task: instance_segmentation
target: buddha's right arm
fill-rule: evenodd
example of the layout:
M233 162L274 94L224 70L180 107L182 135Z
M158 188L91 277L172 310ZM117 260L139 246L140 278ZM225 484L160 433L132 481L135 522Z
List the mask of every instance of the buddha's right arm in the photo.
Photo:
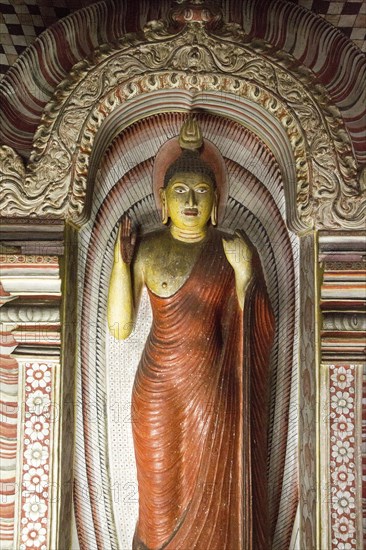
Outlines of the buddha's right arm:
M132 333L142 289L143 285L143 263L139 254L135 255L135 250L136 234L132 232L132 225L129 216L123 216L118 230L116 242L114 248L114 259L110 281L107 306L107 316L109 331L116 339L126 339Z
M117 339L126 339L132 333L135 317L135 312L131 273L131 266L123 261L121 255L118 259L116 252L110 280L108 297L107 312L108 325L111 335Z

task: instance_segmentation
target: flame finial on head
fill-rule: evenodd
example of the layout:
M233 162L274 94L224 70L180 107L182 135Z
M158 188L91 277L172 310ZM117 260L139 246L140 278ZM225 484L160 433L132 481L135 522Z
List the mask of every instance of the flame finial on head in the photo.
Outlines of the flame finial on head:
M173 176L178 172L202 174L206 175L212 182L215 187L216 185L216 180L214 172L208 163L204 161L200 154L200 150L203 145L203 137L201 129L195 118L191 117L182 125L179 136L178 141L182 153L169 166L165 174L164 181L164 187L166 187Z
M180 147L184 150L197 150L201 148L203 144L203 138L201 129L198 123L195 118L191 117L182 125L179 136L179 143Z

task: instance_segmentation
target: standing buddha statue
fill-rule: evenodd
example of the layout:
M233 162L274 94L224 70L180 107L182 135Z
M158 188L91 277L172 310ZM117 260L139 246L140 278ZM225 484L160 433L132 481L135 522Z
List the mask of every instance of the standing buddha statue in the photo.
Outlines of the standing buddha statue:
M169 166L159 187L163 227L137 240L127 216L122 217L115 247L108 301L108 322L111 333L118 339L128 338L134 326L142 288L147 287L153 314L153 323L136 374L132 395L132 424L139 493L139 514L133 542L133 550L186 550L190 549L231 550L268 549L269 545L266 484L268 368L274 329L274 321L258 254L247 238L240 232L231 235L217 228L220 193L212 166L202 159L200 152L205 146L201 131L195 119L188 119L181 129L179 140L181 154Z

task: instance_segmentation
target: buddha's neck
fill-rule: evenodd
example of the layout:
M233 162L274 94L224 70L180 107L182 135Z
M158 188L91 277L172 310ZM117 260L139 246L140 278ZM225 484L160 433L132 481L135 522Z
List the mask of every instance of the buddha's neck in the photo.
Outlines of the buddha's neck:
M201 241L206 237L207 231L207 227L202 228L195 230L184 230L176 227L173 224L170 228L170 232L174 239L185 242L189 243L193 243Z

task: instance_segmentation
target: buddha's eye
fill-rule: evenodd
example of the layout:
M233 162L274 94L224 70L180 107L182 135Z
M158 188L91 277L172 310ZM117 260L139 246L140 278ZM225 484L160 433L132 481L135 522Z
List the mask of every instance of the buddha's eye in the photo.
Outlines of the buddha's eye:
M208 187L199 187L195 189L195 192L200 193L206 193L208 191Z
M174 189L174 190L176 193L180 193L181 194L186 192L188 190L185 187L181 186L176 186Z

